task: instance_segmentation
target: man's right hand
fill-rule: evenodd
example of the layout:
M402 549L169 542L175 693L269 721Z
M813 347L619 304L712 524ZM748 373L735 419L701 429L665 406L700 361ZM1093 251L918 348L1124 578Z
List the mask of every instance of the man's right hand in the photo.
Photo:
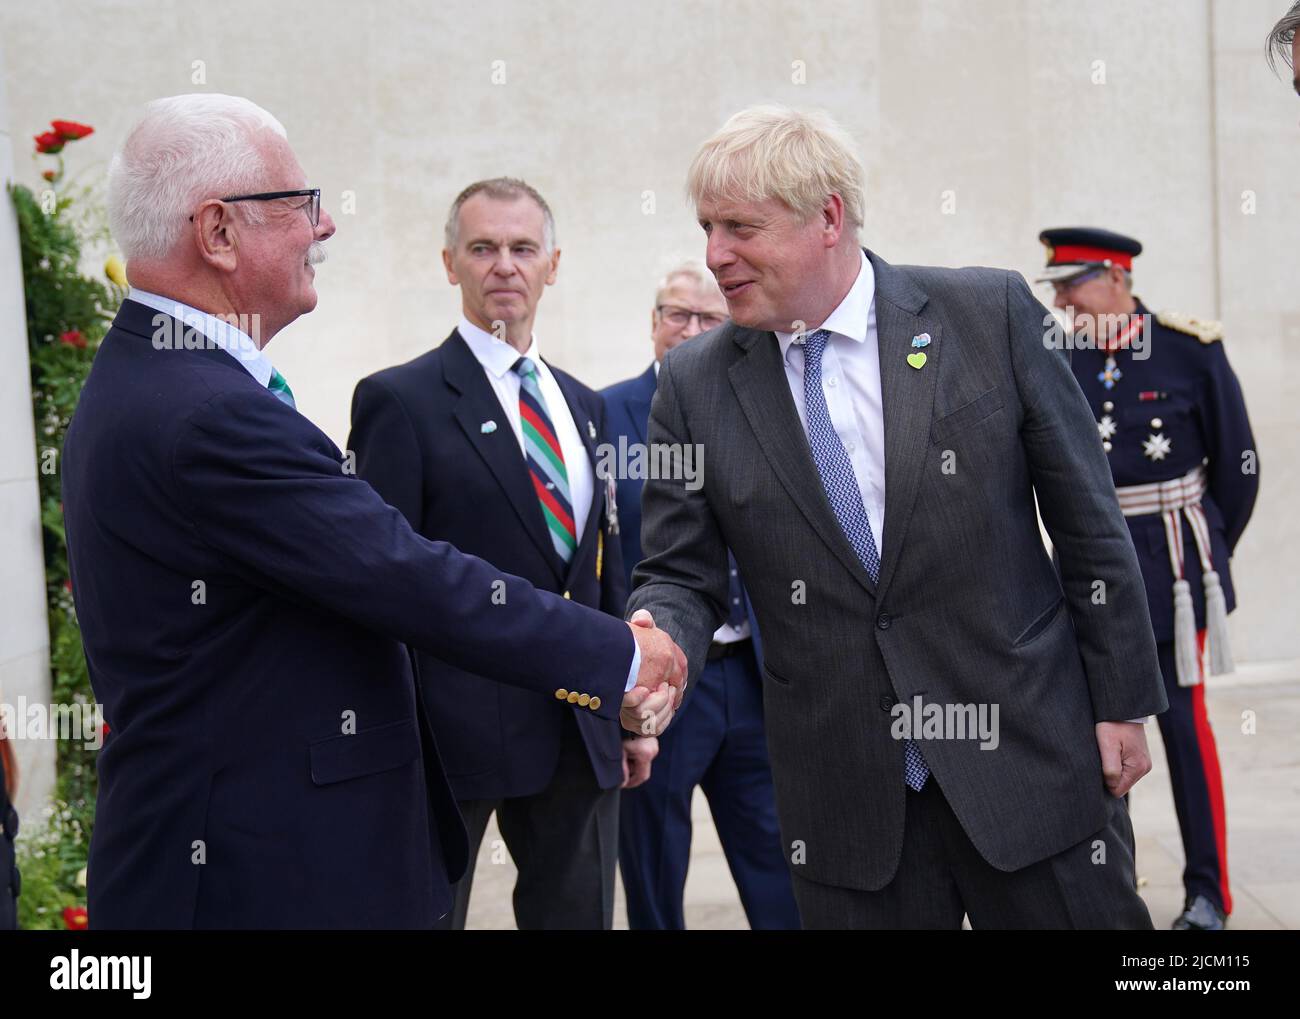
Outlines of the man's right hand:
M665 632L656 628L650 612L638 609L628 624L640 649L641 662L635 686L625 694L621 707L620 720L625 729L643 736L656 736L663 732L684 695L687 675L687 661L683 652Z

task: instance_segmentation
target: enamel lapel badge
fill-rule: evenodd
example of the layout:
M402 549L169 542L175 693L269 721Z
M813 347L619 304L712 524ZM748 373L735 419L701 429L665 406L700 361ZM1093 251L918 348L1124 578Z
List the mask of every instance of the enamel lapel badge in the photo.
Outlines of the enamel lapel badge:
M927 361L927 355L924 350L931 342L931 336L927 333L923 333L913 337L911 343L913 350L907 357L907 363L916 370L923 368Z

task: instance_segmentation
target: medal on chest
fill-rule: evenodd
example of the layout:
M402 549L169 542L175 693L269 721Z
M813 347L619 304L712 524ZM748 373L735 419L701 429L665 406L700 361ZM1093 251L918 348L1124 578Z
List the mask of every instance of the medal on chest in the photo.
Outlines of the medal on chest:
M1151 431L1143 444L1143 454L1154 462L1162 461L1172 450L1171 440L1161 432L1163 425L1162 419L1155 417L1150 421Z
M1118 381L1123 378L1123 373L1119 368L1115 358L1113 354L1107 356L1102 371L1098 373L1097 378L1107 390L1112 390Z

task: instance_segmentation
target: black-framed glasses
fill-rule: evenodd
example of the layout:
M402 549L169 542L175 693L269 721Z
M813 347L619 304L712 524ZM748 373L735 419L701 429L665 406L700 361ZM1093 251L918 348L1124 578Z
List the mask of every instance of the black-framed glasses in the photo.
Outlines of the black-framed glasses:
M318 227L320 212L320 189L299 189L242 195L229 196L218 199L223 202L262 201L296 197L309 197L311 201L301 206L307 214L313 228ZM194 220L192 215L189 220Z
M660 315L675 327L682 328L688 326L692 318L698 317L702 328L706 330L714 328L727 321L727 315L713 312L702 312L670 305L660 305L655 308Z

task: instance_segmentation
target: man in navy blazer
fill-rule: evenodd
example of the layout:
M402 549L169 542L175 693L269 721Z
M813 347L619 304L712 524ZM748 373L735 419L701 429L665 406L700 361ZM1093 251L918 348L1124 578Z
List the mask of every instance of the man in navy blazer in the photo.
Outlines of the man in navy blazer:
M778 829L773 783L766 750L761 675L762 652L757 625L733 560L728 619L716 631L691 706L659 741L659 755L647 783L624 794L620 815L620 862L631 929L684 929L683 898L692 838L691 803L696 785L704 791L749 923L753 929L798 929L799 917ZM670 349L727 320L726 302L705 265L689 260L672 269L658 285L651 321L655 361L639 376L604 389L611 443L645 444L660 360ZM641 559L641 496L645 481L622 470L616 487L624 566L628 576Z
M405 641L466 670L553 698L572 671L557 659L584 663L579 713L614 719L621 699L625 725L663 726L676 696L656 682L680 664L660 632L624 624L531 586L445 544L424 540L351 469L342 452L294 408L291 390L263 352L273 335L316 304L312 269L334 229L274 118L246 100L208 93L151 102L109 168L109 215L132 287L97 355L65 442L62 477L72 585L92 683L110 731L99 757L99 795L87 877L91 927L429 928L451 906L450 885L466 864L465 837L416 693ZM490 700L497 687L485 681L476 695Z
M426 538L443 540L573 601L622 619L628 593L617 533L612 530L605 483L596 470L597 447L605 426L600 396L542 359L533 329L538 303L559 268L553 217L541 194L521 180L501 178L476 182L461 192L449 211L443 255L450 282L461 289L462 320L441 345L417 358L362 379L355 391L350 442L359 473ZM493 812L519 871L513 901L519 928L609 929L613 918L619 791L626 773L618 723L520 689L487 685L475 674L433 654L419 653L417 670L444 765L469 832L470 862L445 925L461 930L465 924L478 846ZM568 687L582 689L588 664L557 645L557 668L568 668ZM534 371L527 386L520 372L526 359Z

